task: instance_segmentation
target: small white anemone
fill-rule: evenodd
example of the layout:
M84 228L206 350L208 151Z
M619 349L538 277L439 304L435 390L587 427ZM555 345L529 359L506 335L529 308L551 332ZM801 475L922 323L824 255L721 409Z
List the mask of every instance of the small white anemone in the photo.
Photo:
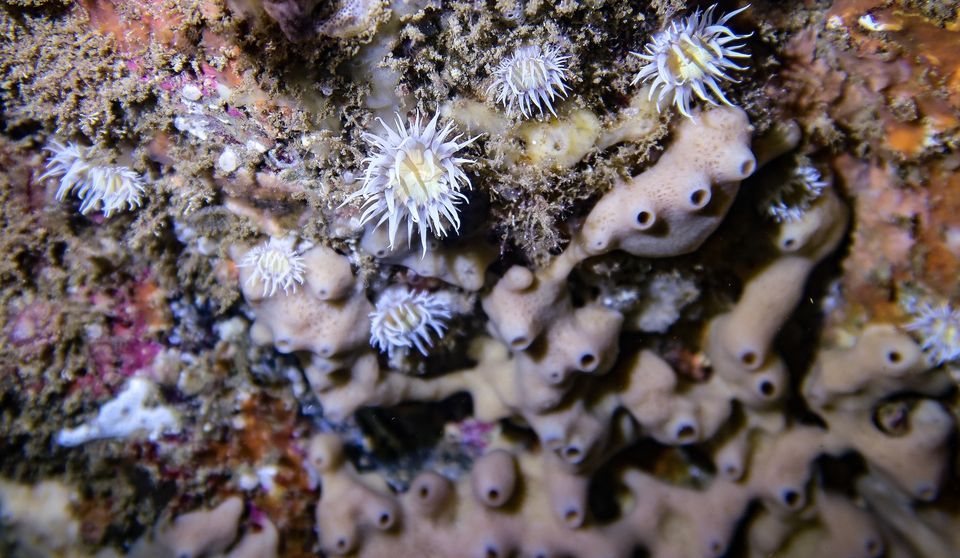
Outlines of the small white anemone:
M433 344L432 337L442 338L446 330L446 322L452 315L449 303L435 293L409 290L405 287L393 287L384 291L376 303L375 310L370 314L371 322L371 345L393 357L396 350L415 348L425 357Z
M296 291L296 286L303 283L305 267L303 257L294 247L294 237L286 237L281 239L274 238L251 249L238 265L252 268L252 272L247 280L247 284L252 284L259 280L263 286L263 297L273 296L280 289L289 294Z
M760 210L771 219L779 223L788 222L795 222L801 219L814 201L819 198L830 183L822 178L820 172L814 167L808 164L802 164L794 168L791 176L769 192L760 200Z
M417 225L424 255L428 247L427 237L428 231L438 238L447 236L449 226L459 233L460 221L457 205L467 200L460 188L470 188L471 183L461 166L475 161L455 156L457 152L472 143L477 137L458 143L459 135L447 139L453 128L451 121L438 130L438 113L424 127L419 111L408 129L398 113L396 131L378 118L385 131L384 136L364 132L363 137L375 151L365 159L366 168L362 186L358 191L350 195L344 203L362 199L361 225L379 217L376 227L388 223L390 247L394 247L398 229L402 223L406 223L408 244L412 236L413 226Z
M915 318L904 326L906 330L916 333L920 340L921 347L930 366L935 366L960 359L960 310L954 310L948 302L942 302L937 304L929 301L923 301L916 304L912 309Z
M537 45L527 45L519 48L497 66L494 71L494 80L488 89L488 94L497 89L497 102L506 106L508 112L513 113L516 104L524 118L530 118L535 106L540 115L544 115L544 107L556 116L553 105L554 98L565 98L567 91L564 81L568 72L565 62L571 57L561 54L557 47L549 46L543 49Z
M80 212L86 214L95 209L100 209L107 218L115 211L131 210L140 206L144 187L142 177L134 171L126 167L101 164L97 159L94 148L81 146L71 141L65 145L57 141L53 141L44 148L52 154L46 165L47 169L40 179L59 177L59 187L56 194L57 200L62 202L73 191L81 201Z
M705 102L718 107L719 102L732 106L721 91L718 80L736 82L727 72L746 70L730 59L749 58L749 54L739 51L746 45L733 43L751 35L738 35L725 25L729 20L749 7L749 5L724 15L717 22L712 21L715 4L702 13L698 10L680 22L673 21L668 28L656 34L645 47L645 53L630 53L646 62L631 83L652 81L649 96L650 100L659 91L657 101L658 111L663 100L672 94L672 102L684 116L691 118L690 105L693 95Z

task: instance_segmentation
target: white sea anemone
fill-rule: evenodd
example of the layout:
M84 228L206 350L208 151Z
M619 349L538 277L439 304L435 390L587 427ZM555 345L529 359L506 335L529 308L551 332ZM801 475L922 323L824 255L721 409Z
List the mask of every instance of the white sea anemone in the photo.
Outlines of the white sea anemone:
M281 239L273 238L268 241L251 249L239 264L240 267L252 267L252 272L247 280L247 284L252 284L259 280L263 286L263 297L272 296L281 288L286 295L296 291L296 286L303 283L303 276L305 269L302 255L294 247L294 237L286 237Z
M396 287L385 290L376 303L375 310L370 314L371 322L371 345L393 358L394 352L400 349L416 348L425 357L433 344L432 337L442 338L446 330L446 322L452 316L449 303L435 293L410 290L404 287Z
M802 164L794 168L792 175L770 191L760 200L760 210L777 223L798 221L810 207L813 202L822 195L829 183L822 179L821 175L815 167L807 164Z
M718 80L736 82L726 72L746 70L730 59L749 58L749 54L739 51L746 45L734 42L752 35L737 35L724 24L749 6L744 7L724 15L717 21L713 22L713 12L717 5L712 5L702 13L698 10L692 15L679 22L671 22L670 26L654 36L652 41L645 46L645 53L630 53L647 62L631 83L652 81L649 99L659 90L657 105L659 110L662 101L672 93L672 102L684 116L691 118L690 103L693 95L705 102L718 107L719 102L732 106L721 91Z
M542 116L545 108L556 117L553 105L554 98L566 96L567 90L564 80L567 76L566 62L570 56L562 55L556 47L548 46L543 49L535 44L519 48L497 66L494 71L494 81L488 89L488 93L497 90L497 102L506 106L507 110L512 113L516 104L524 118L531 118L534 106Z
M361 225L379 217L377 227L387 221L391 249L393 248L400 225L406 223L408 244L412 236L413 226L417 225L424 255L426 253L428 231L437 237L446 237L449 226L459 233L460 222L457 205L467 200L460 188L472 186L462 167L474 160L457 157L456 153L474 141L476 137L458 143L460 135L447 139L453 128L451 121L437 130L439 114L434 116L424 127L419 111L409 129L398 114L396 131L378 118L385 131L384 136L364 132L363 137L375 151L365 159L366 168L362 187L347 198L346 203L358 198L362 200Z
M928 301L924 301L916 304L912 309L915 318L904 327L909 331L915 332L920 339L921 347L925 354L929 365L934 366L960 359L960 311L954 309L946 302L935 304Z
M62 201L73 191L81 201L80 212L86 214L95 209L100 209L107 218L115 211L131 210L140 206L144 187L143 181L140 175L126 167L101 164L97 159L94 148L81 146L72 142L65 145L57 141L53 141L44 148L52 154L46 163L47 170L40 178L60 177L60 183L56 195L57 201Z

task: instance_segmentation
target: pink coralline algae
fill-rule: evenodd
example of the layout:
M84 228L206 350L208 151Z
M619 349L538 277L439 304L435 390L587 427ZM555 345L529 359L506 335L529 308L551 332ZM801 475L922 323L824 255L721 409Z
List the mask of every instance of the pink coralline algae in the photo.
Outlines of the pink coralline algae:
M147 278L112 293L95 293L90 296L90 301L94 306L104 308L105 328L98 324L89 326L86 331L89 357L91 366L87 373L76 380L75 389L90 390L95 397L111 391L110 386L118 385L124 379L149 368L165 346L155 338L155 328L166 319L156 308L154 297L161 294L155 284Z

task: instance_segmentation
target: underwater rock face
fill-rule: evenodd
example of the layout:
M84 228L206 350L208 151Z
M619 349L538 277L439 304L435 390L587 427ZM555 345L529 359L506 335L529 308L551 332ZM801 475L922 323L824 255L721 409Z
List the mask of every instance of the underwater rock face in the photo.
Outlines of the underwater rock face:
M831 556L946 557L960 555L957 430L960 351L960 9L952 3L909 0L690 1L169 0L8 1L0 12L0 242L0 555L15 557L608 557Z

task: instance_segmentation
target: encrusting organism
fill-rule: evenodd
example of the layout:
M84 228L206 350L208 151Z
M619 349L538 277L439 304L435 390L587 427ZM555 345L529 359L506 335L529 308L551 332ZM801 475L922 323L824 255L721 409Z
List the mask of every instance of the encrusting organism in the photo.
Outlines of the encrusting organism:
M303 284L305 268L303 257L293 246L294 240L291 236L282 239L272 238L267 242L257 246L250 250L239 264L240 267L250 267L254 269L247 282L252 283L259 281L263 284L263 297L272 296L281 288L287 294L295 292L297 284Z
M561 55L557 47L549 46L543 49L535 44L519 48L497 66L494 71L494 80L488 89L488 93L497 90L497 102L506 106L507 110L512 113L516 104L524 118L531 118L534 106L542 116L545 108L556 117L553 105L554 98L566 97L567 89L564 82L568 72L566 65L569 56Z
M816 199L820 197L829 182L823 179L819 171L814 167L808 164L801 164L793 169L791 177L769 191L760 201L760 210L767 216L778 223L799 221Z
M127 167L99 164L96 160L94 148L81 146L71 141L65 145L57 141L52 141L45 149L52 154L47 163L47 171L39 178L59 177L60 183L56 195L57 201L62 201L73 191L81 201L80 212L86 214L95 209L100 209L107 218L115 211L131 210L140 207L144 186L141 176Z
M651 42L645 46L645 53L630 53L646 62L631 84L652 81L649 96L651 100L656 93L658 110L663 100L672 93L672 102L685 117L692 118L690 111L692 95L709 104L719 106L718 101L733 106L721 91L718 80L737 82L726 72L746 70L730 59L737 58L749 58L749 54L739 51L746 45L733 42L741 40L751 35L738 35L725 25L733 17L745 10L747 6L724 15L717 21L713 22L713 12L717 5L712 5L702 13L698 10L680 22L672 21L670 26L654 36Z
M347 198L346 203L358 198L362 200L361 225L379 217L376 227L387 221L391 250L394 246L400 224L406 222L408 243L412 237L413 225L417 225L424 255L427 249L427 231L438 237L446 237L448 224L459 233L460 221L457 205L467 200L460 188L470 188L471 183L461 166L475 161L457 156L457 152L472 143L477 137L459 143L460 134L448 139L454 123L448 122L438 130L438 113L424 126L419 111L409 128L398 113L396 131L379 119L385 130L384 136L364 132L363 137L376 151L365 159L366 167L362 187Z
M905 326L906 330L916 333L919 337L921 347L925 354L929 365L936 366L960 358L960 310L954 310L948 302L942 302L937 304L927 301L916 303L912 311L914 319Z
M423 291L413 291L403 287L387 289L378 299L374 311L370 314L371 322L371 345L387 353L392 358L395 351L399 349L416 347L425 357L433 343L432 338L434 334L441 339L446 330L446 321L450 319L452 314L448 303L435 293Z

